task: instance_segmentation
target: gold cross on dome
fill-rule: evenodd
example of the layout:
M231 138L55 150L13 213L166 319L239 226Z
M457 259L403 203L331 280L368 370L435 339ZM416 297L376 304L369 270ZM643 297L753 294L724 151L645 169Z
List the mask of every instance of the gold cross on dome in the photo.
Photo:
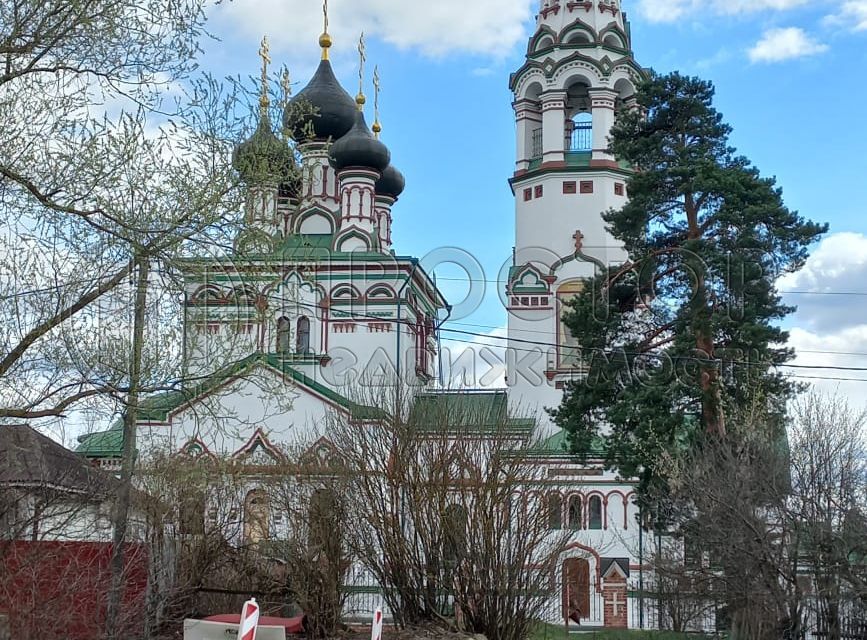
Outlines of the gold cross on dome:
M373 78L373 83L375 91L374 100L374 104L375 116L374 120L373 131L377 137L381 131L382 127L379 121L379 97L381 90L381 83L377 64L374 69Z
M268 65L271 63L269 42L266 34L262 39L259 51L259 55L262 60L261 81L260 108L263 113L266 111L270 103L268 96L268 80L267 76L268 70Z
M323 0L323 6L324 28L323 33L327 34L329 26L328 11L328 0Z
M572 237L575 242L575 248L576 252L580 252L583 248L583 241L585 237L583 233L579 230L576 230Z
M290 73L287 67L284 66L282 71L281 78L281 85L283 96L284 107L287 105L292 94L291 81Z
M362 31L360 36L358 45L359 61L359 84L358 101L359 105L364 105L364 100L363 88L364 68L367 58L366 53L366 46L364 38L364 32Z

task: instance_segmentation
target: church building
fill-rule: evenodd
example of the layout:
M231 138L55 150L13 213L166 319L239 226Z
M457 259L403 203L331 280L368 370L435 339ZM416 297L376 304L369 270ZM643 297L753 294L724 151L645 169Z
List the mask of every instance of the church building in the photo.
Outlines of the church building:
M416 257L403 255L392 244L392 225L413 214L399 207L405 182L382 138L378 112L369 128L365 116L366 100L361 90L355 99L337 81L328 56L333 41L326 30L320 38L321 62L307 85L285 104L282 127L272 125L267 92L263 90L257 128L251 137L237 147L233 160L248 189L244 228L231 255L189 260L184 268L186 387L149 399L139 413L136 448L267 463L289 448L327 449L322 425L335 410L351 420L368 420L383 408L359 405L345 390L351 372L396 377L424 397L462 393L479 403L501 403L517 412L537 411L533 459L543 470L542 498L553 531L569 531L571 540L555 578L559 589L548 610L551 623L571 618L585 626L646 627L635 592L644 570L633 483L604 468L600 456L583 462L567 454L565 434L555 428L544 409L558 406L565 383L582 375L580 353L561 319L565 304L595 272L628 259L621 245L607 232L601 213L626 203L628 168L607 152L607 138L619 109L629 107L645 71L633 59L629 25L619 0L541 0L524 62L510 77L517 133L515 170L509 181L515 197L515 256L506 287L509 352L506 389L446 390L437 384L438 329L448 316L448 302ZM117 469L123 442L119 424L105 432L84 436L78 451L106 469ZM280 534L277 517L269 519L271 536ZM267 48L263 53L263 80L267 80Z

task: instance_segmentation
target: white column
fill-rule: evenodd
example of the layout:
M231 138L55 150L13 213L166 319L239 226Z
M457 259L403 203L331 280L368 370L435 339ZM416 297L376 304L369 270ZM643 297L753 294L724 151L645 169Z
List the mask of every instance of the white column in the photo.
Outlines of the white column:
M550 91L542 94L543 158L543 164L552 163L562 163L566 160L564 154L565 144L565 121L566 91Z
M608 146L608 139L615 120L615 101L618 93L611 89L589 89L591 99L593 134L593 142L592 159L614 161L614 157L607 152Z
M534 147L533 140L535 131L542 131L542 117L539 103L528 99L522 99L513 103L516 119L516 172L520 173L528 170L530 162L534 155Z

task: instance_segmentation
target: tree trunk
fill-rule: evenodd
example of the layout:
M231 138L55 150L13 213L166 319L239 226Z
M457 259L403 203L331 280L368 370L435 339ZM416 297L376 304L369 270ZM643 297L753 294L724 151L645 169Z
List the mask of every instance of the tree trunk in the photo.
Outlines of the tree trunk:
M120 484L116 497L113 517L114 521L113 544L110 566L111 581L107 604L105 636L109 640L120 640L122 631L120 624L124 591L124 543L126 538L135 462L136 423L140 396L142 357L149 271L150 265L147 257L137 253L135 260L138 274L134 311L133 335L129 366L129 386L123 420L123 441Z

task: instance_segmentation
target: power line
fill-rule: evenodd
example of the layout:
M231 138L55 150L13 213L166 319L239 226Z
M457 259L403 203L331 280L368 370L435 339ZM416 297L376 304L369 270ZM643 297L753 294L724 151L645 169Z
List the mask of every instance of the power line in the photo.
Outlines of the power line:
M845 296L858 296L867 297L867 291L817 291L795 290L779 290L778 293L788 295L800 295ZM496 280L476 278L453 278L441 276L437 276L437 281L446 281L470 283L481 283L503 285L507 284L507 280Z
M867 357L867 352L852 352L840 351L818 350L796 349L797 353L803 353L829 355L833 355ZM458 326L472 327L490 329L507 329L506 326L487 325L476 323L468 323L450 320L446 323ZM547 330L521 329L521 333L531 333L552 336L556 336L558 332Z
M440 326L437 330L480 338L504 341L508 344L491 344L467 341L471 344L477 344L490 347L516 349L508 343L512 342L540 347L559 348L559 344L532 340L495 336L488 334L447 328ZM763 363L774 368L786 368L812 370L867 371L867 367L852 367L836 366ZM417 324L408 320L396 319L389 319L370 315L351 313L346 316L350 319L396 322L395 323L409 326ZM692 356L674 356L672 360L706 363L708 360ZM583 352L588 351L613 354L617 352L607 352L602 348L591 348L577 346L568 348ZM662 359L664 358L655 354L621 351L624 355ZM730 360L728 364L754 366L761 363L748 361ZM461 342L460 340L449 338L451 340ZM527 352L534 352L537 350L527 350Z
M791 374L786 374L786 378L795 379L814 380L837 381L863 382L867 383L867 378L834 377L830 376L803 375ZM454 338L448 338L449 341L470 345L475 345L493 348L505 348L504 345L494 345L466 339ZM525 353L539 353L534 349L515 347L510 347L513 351ZM774 365L777 366L786 366L784 365Z

